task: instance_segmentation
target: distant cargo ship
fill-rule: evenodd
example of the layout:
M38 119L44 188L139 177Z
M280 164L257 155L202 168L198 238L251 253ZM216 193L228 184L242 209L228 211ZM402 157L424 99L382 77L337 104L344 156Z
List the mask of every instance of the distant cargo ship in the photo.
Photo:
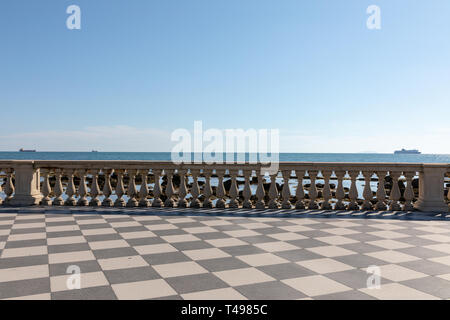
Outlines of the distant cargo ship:
M36 152L36 150L27 150L22 148L18 150L20 151L18 152Z
M396 154L421 154L421 152L419 150L415 149L411 150L401 149L402 150L398 150L393 153Z

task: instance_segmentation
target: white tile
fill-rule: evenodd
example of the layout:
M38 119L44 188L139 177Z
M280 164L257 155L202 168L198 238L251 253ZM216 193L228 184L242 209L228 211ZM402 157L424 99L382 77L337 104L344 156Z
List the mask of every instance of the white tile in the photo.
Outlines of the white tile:
M391 283L387 284L381 285L380 289L372 288L374 289L363 288L365 289L358 289L362 292L381 300L434 300L438 298L428 294L406 286L402 284L398 283Z
M270 281L274 281L275 279L255 268L245 268L241 269L236 269L217 272L213 273L222 280L231 286L237 286L250 284L261 283Z
M289 262L289 261L283 258L282 258L270 253L263 253L261 254L254 254L237 256L236 258L237 258L248 264L248 265L256 267L261 266L280 264Z
M47 264L43 265L39 265L31 266L19 267L4 269L0 269L0 282L5 282L23 280L33 279L40 278L45 278L49 277L49 268Z
M296 263L317 273L322 274L344 271L354 269L353 267L330 258L322 258L320 259L316 259L300 261L296 262Z
M223 289L218 289L202 291L184 294L180 296L185 300L246 300L248 299L233 288L221 288Z
M137 300L157 298L171 296L177 294L175 290L163 279L152 280L135 282L128 283L114 284L111 286L118 299L123 300Z
M321 275L315 275L313 276L309 276L282 280L282 282L303 293L311 297L328 294L343 292L351 290L352 289L344 285L326 277Z
M153 268L164 278L198 274L207 273L208 271L198 264L192 261L193 262L185 262L173 263L158 265L153 265Z

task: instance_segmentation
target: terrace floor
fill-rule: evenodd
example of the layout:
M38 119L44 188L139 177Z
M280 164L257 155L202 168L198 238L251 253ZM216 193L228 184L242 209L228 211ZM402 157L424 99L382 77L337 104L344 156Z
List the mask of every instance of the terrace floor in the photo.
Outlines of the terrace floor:
M230 210L78 208L48 207L16 208L1 207L0 212L0 299L16 298L47 299L353 299L450 299L450 217L431 217L420 213L307 211L277 210ZM380 267L381 285L379 289L367 289L368 266ZM74 268L81 271L81 289L69 289Z

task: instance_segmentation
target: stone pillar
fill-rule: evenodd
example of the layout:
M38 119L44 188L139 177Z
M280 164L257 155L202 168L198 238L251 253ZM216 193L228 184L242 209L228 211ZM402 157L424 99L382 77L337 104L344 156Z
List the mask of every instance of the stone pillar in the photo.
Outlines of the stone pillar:
M449 209L444 199L444 176L447 170L443 165L423 164L423 170L419 176L419 198L414 205L415 209L426 212L448 212Z
M43 196L40 191L40 176L39 169L35 169L33 161L18 161L14 163L15 176L15 192L12 199L7 203L11 205L24 206L35 205L39 204Z

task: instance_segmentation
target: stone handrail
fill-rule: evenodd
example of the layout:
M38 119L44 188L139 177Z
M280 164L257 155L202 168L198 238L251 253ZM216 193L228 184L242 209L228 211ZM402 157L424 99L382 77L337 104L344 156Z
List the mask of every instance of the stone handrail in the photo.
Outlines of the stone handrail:
M10 160L0 162L0 193L2 187L6 199L0 201L7 205L52 205L153 207L236 208L276 209L373 210L411 211L415 209L426 212L449 212L449 207L446 202L445 192L450 201L450 192L445 190L444 178L450 171L450 164L369 163L280 162L277 171L266 175L263 164L236 163L232 164L178 164L168 161L85 161ZM375 193L372 189L371 182L379 182L381 177L382 183L378 183ZM362 196L357 192L360 181L365 184L359 186ZM293 194L287 181L296 189ZM416 176L419 176L418 185L414 185ZM270 183L264 183L267 177ZM348 189L343 183L349 184Z

